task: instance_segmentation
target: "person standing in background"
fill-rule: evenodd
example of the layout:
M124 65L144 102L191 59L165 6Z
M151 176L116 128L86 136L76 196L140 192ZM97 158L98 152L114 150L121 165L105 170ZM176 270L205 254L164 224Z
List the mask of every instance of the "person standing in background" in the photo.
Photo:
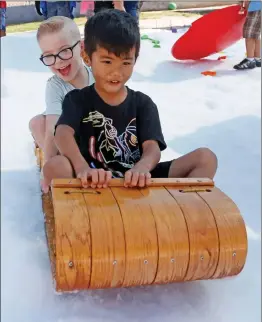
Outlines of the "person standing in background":
M242 10L238 13L243 14L245 9L247 10L247 14L245 23L243 29L243 38L245 38L245 43L246 47L247 57L238 64L234 66L234 69L239 70L254 69L252 68L261 67L261 10L262 4L261 6L261 1L249 1L245 0L242 4Z
M51 17L56 16L62 16L74 19L74 11L76 7L76 1L56 1L51 0L47 1L40 1L39 11L41 12L44 17L45 20Z
M140 10L139 5L139 1L123 1L124 3L125 11L130 14L138 21L139 21L139 12Z
M126 1L118 0L116 1L95 1L94 12L95 13L105 9L116 9L120 10L125 11L131 15L138 21L139 19L139 1Z
M0 1L0 17L1 21L0 28L0 37L2 37L6 36L6 10L7 4L6 6L6 1Z

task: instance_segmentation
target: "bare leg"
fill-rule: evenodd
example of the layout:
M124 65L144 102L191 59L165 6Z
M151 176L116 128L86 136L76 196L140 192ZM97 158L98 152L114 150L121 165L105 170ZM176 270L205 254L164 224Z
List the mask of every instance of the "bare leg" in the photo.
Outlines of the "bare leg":
M199 148L173 161L170 168L169 173L169 177L172 178L194 177L195 178L208 178L213 179L215 175L217 168L217 157L212 151L207 148Z
M255 52L254 56L257 58L261 57L261 39L256 39L255 42Z
M254 58L255 56L255 50L256 40L252 38L247 38L246 40L245 38L246 48L247 54L247 58Z
M37 115L30 120L29 124L29 128L35 141L39 147L43 150L44 145L45 131L45 122L46 120L44 115Z
M74 172L72 166L70 162L66 157L59 155L52 157L51 159L46 162L43 168L43 173L45 180L46 185L50 186L52 180L56 178L73 178L74 176Z

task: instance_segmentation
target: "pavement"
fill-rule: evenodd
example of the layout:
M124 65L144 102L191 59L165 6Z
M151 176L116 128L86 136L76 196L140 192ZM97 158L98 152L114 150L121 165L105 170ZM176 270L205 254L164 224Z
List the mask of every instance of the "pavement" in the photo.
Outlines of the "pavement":
M140 25L140 29L171 29L171 27L186 27L190 26L193 22L200 18L200 16L198 15L193 15L192 17L178 16L168 16L156 19L141 19L139 23Z
M188 27L196 20L201 16L195 15L191 17L177 16L174 17L168 16L157 19L140 19L139 23L140 27L140 29L171 29L171 27L181 28L186 27ZM82 37L84 34L84 26L79 26L80 31Z
M140 24L140 29L171 29L171 27L179 27L177 28L184 27L188 27L195 21L201 17L203 15L212 12L212 11L224 8L229 6L217 6L213 7L197 8L183 9L177 10L174 12L183 13L192 13L192 16L188 17L189 16L163 16L162 18L154 19L140 19L139 25Z
M178 16L164 16L160 18L156 19L140 19L139 23L140 27L140 29L170 29L173 27L179 28L190 27L192 23L198 19L203 15L218 9L221 9L227 6L217 6L215 7L196 8L184 9L176 10L176 12L185 13L192 13L192 16L182 16L184 15ZM82 37L84 32L84 27L80 25L80 30Z

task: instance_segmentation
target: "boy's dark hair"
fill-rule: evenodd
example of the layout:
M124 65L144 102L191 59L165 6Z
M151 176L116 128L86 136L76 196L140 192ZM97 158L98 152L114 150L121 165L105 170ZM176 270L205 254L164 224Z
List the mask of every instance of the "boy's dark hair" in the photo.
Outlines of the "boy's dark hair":
M134 46L136 50L135 57L137 59L140 49L140 33L137 21L128 13L115 9L106 9L108 10L103 10L97 13L86 22L84 33L84 48L91 60L92 55L96 50L98 45L119 57L123 54L128 53Z

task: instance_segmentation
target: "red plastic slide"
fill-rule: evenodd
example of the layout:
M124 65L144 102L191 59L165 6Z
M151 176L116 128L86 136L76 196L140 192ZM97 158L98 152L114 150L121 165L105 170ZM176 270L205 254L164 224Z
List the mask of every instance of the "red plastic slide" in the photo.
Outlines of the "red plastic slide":
M230 46L242 38L242 31L246 16L246 12L243 14L239 14L240 9L240 5L235 5L216 10L202 17L195 21L187 32L183 36L179 38L173 46L171 51L174 58L181 60L197 60L219 52Z

